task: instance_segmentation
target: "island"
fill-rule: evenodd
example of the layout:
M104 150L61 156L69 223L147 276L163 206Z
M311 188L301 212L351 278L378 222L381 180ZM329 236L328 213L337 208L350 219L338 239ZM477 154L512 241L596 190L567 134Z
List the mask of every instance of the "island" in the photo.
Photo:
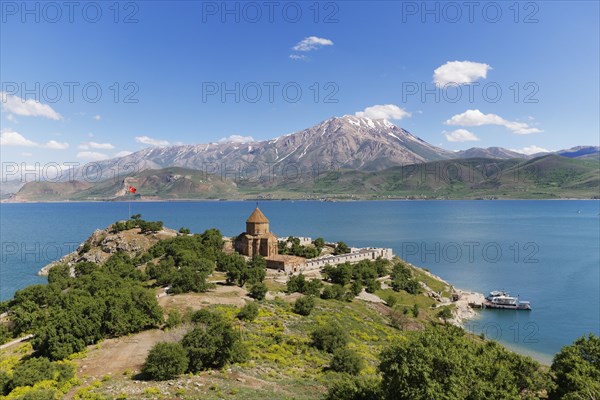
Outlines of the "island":
M532 399L593 398L600 393L600 339L593 334L580 339L557 355L550 367L508 350L496 342L464 331L462 322L476 313L469 305L483 301L483 295L460 290L427 271L402 260L386 248L355 248L344 243L298 236L279 238L270 230L270 221L257 206L246 220L245 230L235 237L225 238L217 228L194 234L184 227L177 230L164 227L161 221L145 221L139 214L96 231L74 251L39 271L48 277L48 284L30 286L16 292L13 298L0 304L0 390L7 399L140 399L144 398L335 399L452 399L498 398L509 399Z

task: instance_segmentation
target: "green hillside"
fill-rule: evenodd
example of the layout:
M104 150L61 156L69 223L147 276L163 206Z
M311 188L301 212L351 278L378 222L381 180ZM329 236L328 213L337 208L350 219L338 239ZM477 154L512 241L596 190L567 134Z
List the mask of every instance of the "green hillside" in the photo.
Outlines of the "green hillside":
M400 198L453 199L521 199L600 198L600 163L592 159L573 159L551 154L530 160L515 159L503 160L480 158L438 161L395 167L376 172L345 170L305 173L298 177L264 176L245 179L231 175L224 177L205 173L201 171L175 167L158 170L146 170L134 176L122 176L93 184L80 182L55 183L45 182L32 182L27 184L13 197L12 201L103 200L134 200L237 199L261 198L268 199L313 199L336 198L373 199ZM137 188L135 196L125 189L130 185Z

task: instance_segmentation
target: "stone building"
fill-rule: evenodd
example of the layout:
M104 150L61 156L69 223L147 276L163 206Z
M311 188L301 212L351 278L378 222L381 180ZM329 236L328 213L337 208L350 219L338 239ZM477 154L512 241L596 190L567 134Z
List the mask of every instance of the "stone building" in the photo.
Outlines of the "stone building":
M354 263L364 260L375 260L379 257L390 260L394 257L390 248L370 248L352 249L351 253L338 255L327 255L311 259L290 255L284 255L278 254L278 239L269 229L269 221L257 206L246 222L246 231L237 236L233 241L233 249L244 256L251 257L258 255L264 257L268 268L292 274L305 271L320 269L327 265L336 265L347 262ZM306 245L310 244L310 238L301 238L301 244ZM225 249L231 251L231 247L226 244Z
M235 241L235 247L236 251L245 256L252 257L256 255L260 255L266 258L272 257L278 254L278 241L276 236L269 231L269 221L257 206L246 222L246 231L238 236Z

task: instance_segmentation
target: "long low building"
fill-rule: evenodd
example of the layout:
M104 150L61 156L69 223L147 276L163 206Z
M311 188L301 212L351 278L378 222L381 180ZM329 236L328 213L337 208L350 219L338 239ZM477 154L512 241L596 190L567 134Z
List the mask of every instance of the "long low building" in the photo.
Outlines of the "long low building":
M373 261L380 257L384 259L391 260L394 256L391 248L353 248L350 253L338 255L329 255L311 259L307 259L303 257L299 257L286 255L279 255L266 259L267 267L292 274L321 269L327 265L336 265L346 263L356 263L365 260Z
M336 265L348 262L349 263L355 263L364 260L375 260L380 257L384 259L391 260L393 257L393 253L391 248L352 248L350 253L338 255L330 255L306 260L306 263L304 267L305 270L313 270L322 268L327 265Z

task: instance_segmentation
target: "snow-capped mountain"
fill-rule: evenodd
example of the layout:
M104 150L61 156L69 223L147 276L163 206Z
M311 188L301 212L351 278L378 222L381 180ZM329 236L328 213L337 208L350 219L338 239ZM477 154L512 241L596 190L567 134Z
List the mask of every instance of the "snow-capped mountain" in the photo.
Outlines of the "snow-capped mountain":
M398 165L413 164L456 157L453 153L432 145L428 143L386 120L377 120L347 115L342 117L331 118L307 129L270 140L245 143L216 143L147 148L123 157L94 163L95 171L86 170L88 174L101 170L102 176L106 178L147 169L157 169L174 166L201 170L211 173L223 174L234 173L240 168L269 169L277 175L290 165L294 165L293 169L351 169L367 171L375 171ZM85 169L80 167L74 172L75 179L81 179Z

